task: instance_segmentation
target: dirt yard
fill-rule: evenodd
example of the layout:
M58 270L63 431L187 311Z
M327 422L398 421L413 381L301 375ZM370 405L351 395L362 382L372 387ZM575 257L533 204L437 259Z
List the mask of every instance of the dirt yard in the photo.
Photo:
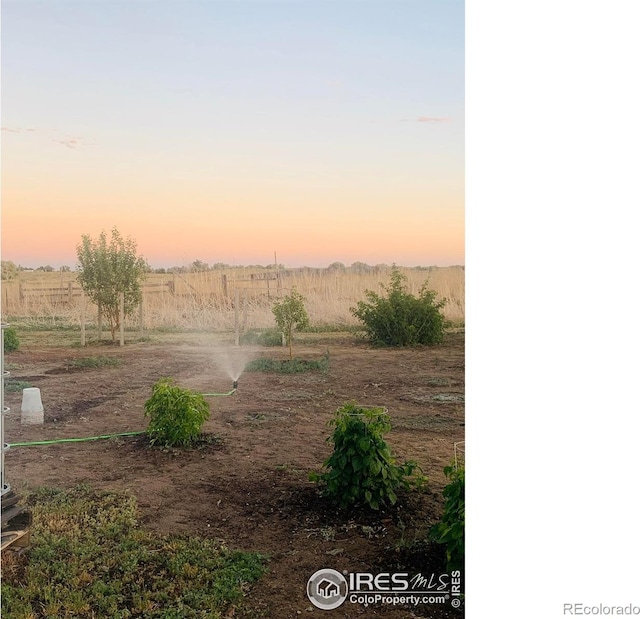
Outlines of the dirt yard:
M210 398L211 416L203 430L218 437L220 443L191 451L151 449L140 436L87 442L11 448L5 456L6 480L21 495L41 485L66 489L82 481L99 488L128 489L136 495L145 527L164 532L185 532L224 540L229 547L268 554L269 573L249 591L242 607L230 610L228 616L288 618L307 617L462 617L462 611L439 606L419 606L412 609L345 603L333 612L316 609L308 600L305 589L308 578L320 568L333 568L339 571L437 573L442 569L442 553L420 541L442 511L443 467L452 460L454 442L464 440L464 333L448 334L443 345L429 349L411 350L374 349L349 334L300 334L293 354L304 359L317 359L329 351L330 370L291 375L243 372L236 395ZM225 358L233 355L233 335L169 334L121 347L95 344L83 349L69 345L49 347L42 334L40 342L34 334L18 350L5 356L13 380L26 381L41 390L45 414L44 426L24 426L20 424L21 392L6 394L6 403L13 411L6 417L5 440L9 443L101 435L146 429L143 405L150 396L153 383L168 375L179 385L203 392L229 392L233 383L225 368ZM400 461L415 459L429 478L427 491L402 497L398 508L377 514L361 511L341 513L327 505L308 478L310 470L318 470L330 452L328 422L334 411L348 401L388 408L394 429L385 438ZM69 360L99 355L119 357L119 367L75 369ZM288 348L266 348L252 352L252 357L288 358Z

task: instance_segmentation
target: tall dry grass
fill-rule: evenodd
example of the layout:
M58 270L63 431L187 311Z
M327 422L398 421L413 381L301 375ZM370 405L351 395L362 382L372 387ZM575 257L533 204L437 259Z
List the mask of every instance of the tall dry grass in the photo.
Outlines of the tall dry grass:
M143 325L145 329L178 329L231 331L235 328L236 312L243 329L273 327L275 322L271 309L275 300L296 288L306 299L305 303L312 325L318 327L349 327L359 324L349 309L365 298L365 290L382 291L382 286L389 283L390 268L380 268L364 273L354 273L350 269L333 271L326 269L287 269L280 272L277 280L250 280L251 276L264 277L265 270L233 269L181 274L149 274L145 280L143 296ZM6 319L43 326L50 324L79 325L83 315L83 299L75 273L22 272L17 280L2 283L2 312ZM446 318L455 323L464 323L464 267L433 268L427 269L400 268L407 277L408 291L416 295L425 283L447 302L443 310ZM84 315L88 325L97 323L97 308L85 301ZM139 313L127 319L125 326L132 329L139 327ZM236 310L236 298L240 301Z

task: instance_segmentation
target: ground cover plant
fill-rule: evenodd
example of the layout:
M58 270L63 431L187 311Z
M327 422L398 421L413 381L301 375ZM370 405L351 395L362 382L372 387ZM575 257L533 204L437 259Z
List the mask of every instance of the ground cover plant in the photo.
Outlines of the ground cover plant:
M150 417L147 433L152 445L160 445L166 447L184 447L194 445L201 436L203 423L209 418L210 413L209 404L201 394L175 385L171 378L162 378L153 386L152 395L145 403L145 415Z
M229 615L242 600L248 585L260 578L265 571L265 557L255 553L233 551L218 542L193 536L160 535L140 527L136 501L130 494L95 490L84 484L67 491L40 489L29 498L33 517L31 532L32 547L26 557L26 564L19 562L4 567L2 583L2 616L13 619L70 618L121 619L130 618L161 619L218 618Z
M366 408L353 403L347 403L339 409L329 423L335 430L328 440L334 445L333 452L324 463L325 472L311 473L310 480L322 483L322 494L343 508L354 505L366 505L375 510L383 506L394 505L397 501L397 491L408 490L424 482L423 478L413 477L418 464L410 461L398 465L382 435L391 430L389 415L384 408L376 407Z
M67 367L74 369L84 369L108 367L117 367L121 364L121 360L117 357L95 356L87 357L72 359L67 362Z
M31 383L27 381L7 379L5 379L5 392L22 392L23 389L32 387Z
M267 358L263 358L255 359L247 363L245 367L245 372L264 372L286 374L295 374L313 371L327 371L329 367L329 354L327 351L322 358L309 360L296 358L282 360Z
M428 283L423 284L417 297L413 295L407 290L407 276L394 266L390 274L391 284L383 287L386 294L379 294L369 290L365 291L366 301L361 301L351 310L354 316L362 322L365 336L372 344L380 346L404 346L431 345L441 343L444 337L446 321L442 311L446 303L444 299L438 301L436 292L428 288Z

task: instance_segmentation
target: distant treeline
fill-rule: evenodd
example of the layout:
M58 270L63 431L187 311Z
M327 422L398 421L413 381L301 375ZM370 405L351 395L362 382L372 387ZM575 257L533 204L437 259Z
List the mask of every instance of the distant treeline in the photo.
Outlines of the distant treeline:
M315 273L337 272L341 271L359 274L386 272L390 270L391 265L383 264L370 265L363 262L355 262L348 266L341 262L334 262L326 267L309 267L287 268L283 264L251 265L231 265L219 262L211 265L200 260L195 260L190 265L175 266L164 268L157 268L149 267L149 272L159 274L178 274L228 270L233 269L288 271ZM33 268L17 265L11 261L2 260L1 264L2 280L9 281L17 277L20 272L31 272L35 271L46 272L72 272L71 266L63 266L57 269L49 265ZM415 267L406 267L420 271L425 271L440 268L436 266L419 266Z

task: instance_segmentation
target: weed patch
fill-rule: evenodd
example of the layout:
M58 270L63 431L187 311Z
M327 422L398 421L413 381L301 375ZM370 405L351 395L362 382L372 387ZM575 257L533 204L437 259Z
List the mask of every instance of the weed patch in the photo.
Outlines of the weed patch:
M20 380L16 380L7 379L5 382L5 392L21 392L23 389L33 387L29 382Z
M284 360L278 360L267 358L256 359L248 363L245 368L245 371L252 372L266 372L288 374L302 373L312 371L327 371L329 367L329 354L326 353L321 359L311 360L307 360L295 358Z
M121 363L121 359L114 357L96 356L74 359L67 362L67 367L71 369L84 369L110 367L118 367Z

